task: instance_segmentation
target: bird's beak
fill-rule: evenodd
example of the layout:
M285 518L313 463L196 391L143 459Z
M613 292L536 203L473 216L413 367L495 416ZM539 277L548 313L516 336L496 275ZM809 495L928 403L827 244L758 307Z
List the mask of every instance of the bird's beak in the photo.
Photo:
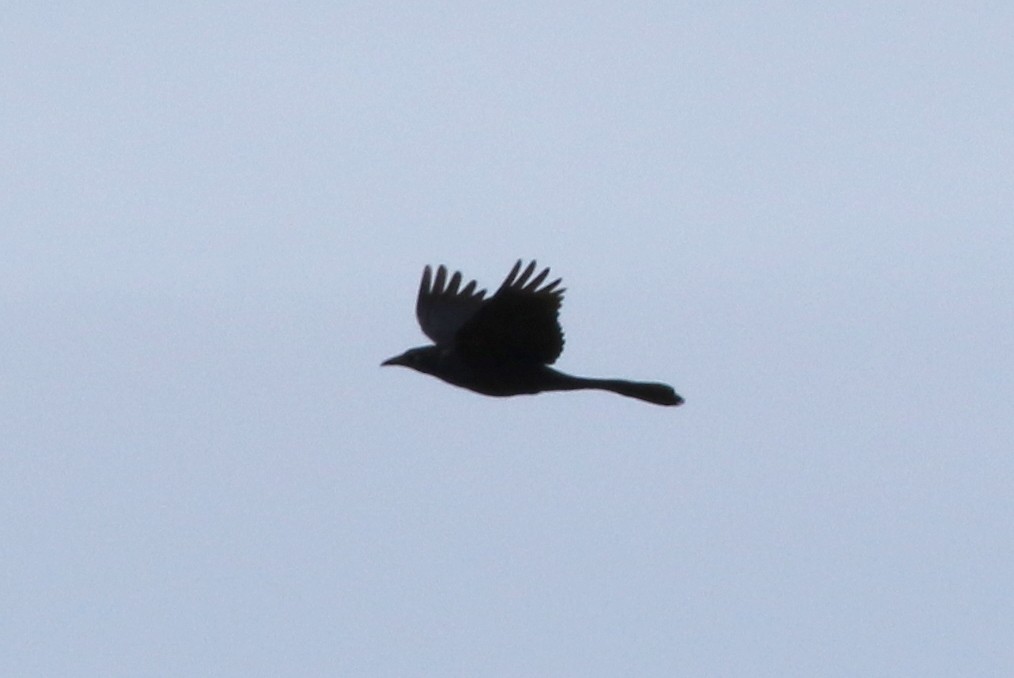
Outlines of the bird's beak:
M403 365L403 356L399 355L388 359L382 362L380 366Z

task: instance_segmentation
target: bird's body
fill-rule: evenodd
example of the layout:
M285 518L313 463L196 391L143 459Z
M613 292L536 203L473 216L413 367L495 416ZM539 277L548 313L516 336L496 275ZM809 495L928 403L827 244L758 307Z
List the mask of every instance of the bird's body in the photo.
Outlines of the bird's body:
M386 361L382 365L402 365L439 378L448 383L489 396L508 396L561 390L600 389L662 405L680 405L683 401L669 385L657 383L575 377L549 367L563 350L563 336L557 317L564 289L557 289L561 279L542 285L549 272L548 268L533 278L535 261L519 274L522 262L518 261L497 292L487 300L484 291L475 292L475 281L461 288L461 274L456 272L448 282L446 268L439 266L434 280L430 267L424 269L417 302L417 316L424 333L435 341L433 345L414 348Z

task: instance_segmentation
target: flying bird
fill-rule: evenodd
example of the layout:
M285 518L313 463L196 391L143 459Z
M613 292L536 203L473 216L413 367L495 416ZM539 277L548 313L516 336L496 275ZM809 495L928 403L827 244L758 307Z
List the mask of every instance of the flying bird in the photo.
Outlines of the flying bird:
M448 270L441 264L434 275L429 265L424 268L416 304L416 315L422 330L435 344L413 348L385 361L381 365L401 365L439 378L447 383L490 396L509 396L554 391L598 389L660 405L675 406L685 402L670 386L662 383L578 377L550 368L562 352L564 341L558 317L564 290L559 279L543 284L549 274L549 267L534 276L536 265L534 260L523 270L519 259L496 293L487 299L485 290L476 291L477 283L473 280L462 287L462 274L456 271L448 280Z

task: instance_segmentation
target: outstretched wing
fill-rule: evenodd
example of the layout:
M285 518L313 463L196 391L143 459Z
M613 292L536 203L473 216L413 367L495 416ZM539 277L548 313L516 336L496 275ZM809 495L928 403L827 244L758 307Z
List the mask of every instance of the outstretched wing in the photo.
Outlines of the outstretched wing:
M537 263L533 261L519 274L523 262L519 259L498 290L459 330L456 341L457 347L463 354L476 358L511 361L518 360L552 364L563 350L563 333L558 321L558 314L562 301L564 289L560 288L561 278L540 287L549 274L549 267L533 278Z
M486 290L475 291L476 284L474 280L459 290L462 278L461 272L455 272L448 283L447 279L448 271L442 264L433 279L431 267L425 266L417 298L416 313L421 329L437 345L447 345L452 344L459 330L483 305Z

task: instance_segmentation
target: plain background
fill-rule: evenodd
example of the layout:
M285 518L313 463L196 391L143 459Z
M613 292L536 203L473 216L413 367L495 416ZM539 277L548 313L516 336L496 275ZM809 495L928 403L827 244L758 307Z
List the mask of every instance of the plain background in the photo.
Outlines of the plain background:
M1014 12L1007 3L406 3L55 3L8 6L0 25L0 667L4 676L1008 676L1014 674L1014 417ZM491 400L379 362L423 340L412 313L422 265L444 263L493 288L521 256L551 266L569 288L561 316L568 344L557 366L572 373L670 381L688 404L667 409L597 392Z

